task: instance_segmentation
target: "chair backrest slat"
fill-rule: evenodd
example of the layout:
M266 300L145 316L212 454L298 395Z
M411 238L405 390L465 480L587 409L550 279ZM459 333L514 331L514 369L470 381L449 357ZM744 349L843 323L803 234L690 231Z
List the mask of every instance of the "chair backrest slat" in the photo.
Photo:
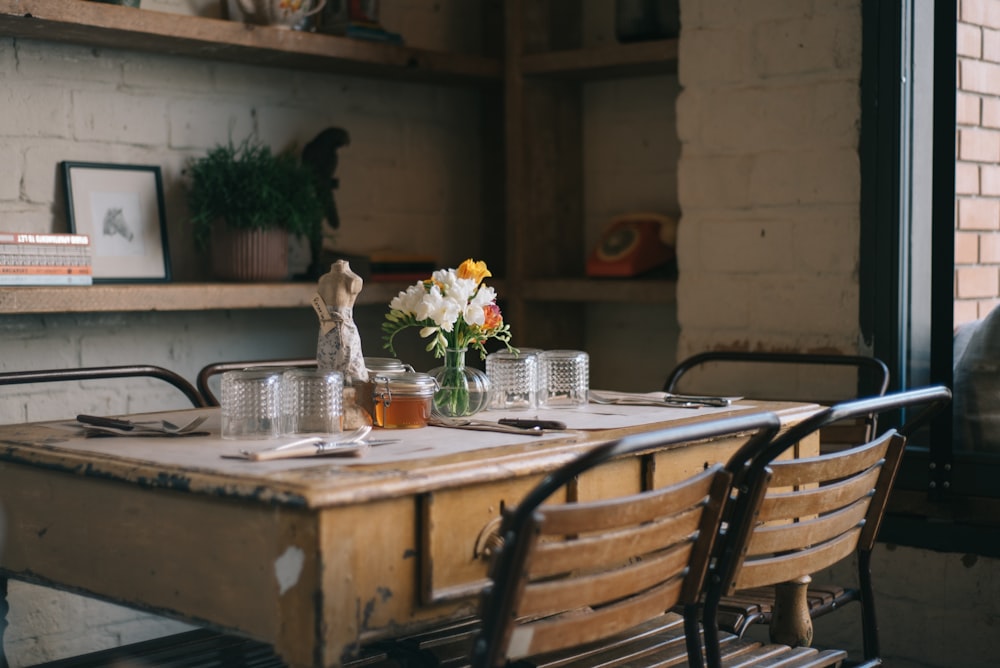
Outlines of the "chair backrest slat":
M798 550L777 556L748 560L744 562L729 587L729 592L785 582L807 575L813 574L844 559L855 551L860 528L856 527L818 546Z
M676 603L682 584L681 580L676 579L661 584L656 587L594 611L582 609L568 611L562 615L550 617L517 626L512 633L507 656L512 660L593 642L630 628L663 613Z
M567 572L587 567L610 567L622 560L622 544L627 544L631 554L650 554L678 543L690 543L701 522L701 509L693 505L691 511L664 519L652 520L620 530L613 530L590 536L580 536L574 541L549 541L537 546L538 557L533 565L533 573L536 578Z
M888 440L892 438L894 431L867 443L860 441L860 445L847 450L829 453L816 457L775 461L770 465L772 470L771 486L776 487L799 484L800 480L815 481L831 481L851 475L857 472L879 464L879 460L885 457Z
M779 491L767 494L761 504L758 513L758 521L765 522L800 519L824 513L833 512L856 502L863 502L866 507L875 488L880 472L880 467L874 467L860 472L852 476L830 484L806 487L804 482L799 489L792 491Z
M688 543L631 565L623 564L619 569L582 574L526 586L519 605L519 612L526 617L553 614L568 610L602 605L631 596L638 597L669 582L679 585L686 572L692 546Z
M585 502L547 507L543 511L544 523L543 529L546 534L577 534L587 531L605 531L639 524L661 518L671 513L672 509L697 506L708 493L708 485L692 485L676 489L670 488L630 496L628 504L619 499Z
M869 504L860 500L841 510L788 525L769 525L762 527L754 532L747 548L747 553L752 556L770 554L794 550L803 545L817 545L842 534L853 528L862 526Z

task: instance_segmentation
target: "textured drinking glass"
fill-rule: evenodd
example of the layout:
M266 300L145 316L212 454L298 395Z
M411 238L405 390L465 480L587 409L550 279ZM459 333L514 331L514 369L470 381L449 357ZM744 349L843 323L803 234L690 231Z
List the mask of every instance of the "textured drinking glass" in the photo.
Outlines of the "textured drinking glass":
M221 395L220 399L221 421L221 436L226 439L266 439L278 437L281 433L281 371L272 369L246 369L223 372L221 380Z
M287 434L312 433L334 433L342 430L343 375L339 372L307 368L286 370L282 375L283 431Z
M489 407L493 409L531 409L537 407L538 376L538 359L535 353L500 351L489 354L486 359L486 373L490 380L491 396Z
M544 408L571 408L587 404L589 389L589 356L586 352L573 350L547 350L538 354L540 381L539 405Z

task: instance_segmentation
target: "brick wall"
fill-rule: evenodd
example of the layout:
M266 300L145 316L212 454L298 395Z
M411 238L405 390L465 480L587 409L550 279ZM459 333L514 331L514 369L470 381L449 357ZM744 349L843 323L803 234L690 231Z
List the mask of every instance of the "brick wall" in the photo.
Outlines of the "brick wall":
M857 152L860 116L861 0L742 3L725 0L681 0L680 92L676 123L681 146L678 174L681 221L679 231L680 280L678 285L679 357L714 348L859 351L858 291L860 163ZM999 652L995 627L1000 611L995 592L1000 560L881 544L874 554L873 567L882 649L886 664L901 668L993 667ZM968 267L959 267L958 290L969 289L973 318L996 302L1000 194L995 167L1000 149L999 62L1000 1L961 2L962 21L988 27L963 26L958 43L968 49L972 31L983 62L965 70L959 81L992 87L960 98L959 143L976 156L959 162L960 221L957 254L966 253ZM860 650L857 608L850 606L817 622L816 642ZM818 581L852 582L850 564L833 573L815 574ZM973 151L970 138L987 140Z
M676 105L681 152L678 174L680 205L678 311L680 325L679 358L710 348L858 352L858 341L859 129L860 117L861 15L859 2L732 3L726 0L682 1L682 28L679 75L682 92Z
M0 41L0 229L43 232L68 229L58 163L63 160L160 165L163 173L170 248L175 278L184 282L206 277L205 259L195 252L186 225L182 169L187 159L232 136L237 142L252 131L276 150L303 144L331 124L348 129L352 144L340 151L338 203L343 223L337 240L342 249L364 251L388 246L438 255L446 263L456 263L479 247L478 229L467 222L482 218L480 97L472 90L369 80L7 38ZM313 356L318 327L309 307L287 310L104 314L0 315L0 369L12 370L142 362L163 365L192 380L203 365L217 360ZM45 588L11 581L5 648L13 668L151 637L185 628L176 622ZM44 386L4 391L0 419L4 423L72 417L77 411L111 414L184 405L176 393L133 385L124 393ZM382 15L387 28L404 31L414 46L475 51L479 46L482 3L453 0L430 3L415 1L388 3ZM367 355L383 355L378 327L386 309L372 305L355 311ZM218 0L143 0L141 11L218 12Z
M981 318L1000 302L1000 3L996 0L960 0L959 5L956 121L957 127L955 277L954 326Z

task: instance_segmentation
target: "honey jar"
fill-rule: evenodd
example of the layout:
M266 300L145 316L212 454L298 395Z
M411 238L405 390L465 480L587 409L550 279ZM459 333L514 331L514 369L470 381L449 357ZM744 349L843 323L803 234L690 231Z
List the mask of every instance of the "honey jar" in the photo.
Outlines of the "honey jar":
M371 379L373 386L373 411L372 415L375 426L386 428L415 428L427 426L431 414L433 397L437 386L436 380L426 373L410 372L377 375Z

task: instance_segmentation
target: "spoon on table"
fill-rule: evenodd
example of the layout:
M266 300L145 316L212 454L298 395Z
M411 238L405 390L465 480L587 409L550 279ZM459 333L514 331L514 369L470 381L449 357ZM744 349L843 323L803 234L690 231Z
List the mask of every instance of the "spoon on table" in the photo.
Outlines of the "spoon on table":
M306 457L320 455L358 456L370 445L397 442L395 440L366 441L365 437L369 434L372 428L369 424L359 428L331 441L327 435L317 435L296 440L276 447L263 450L253 451L241 449L238 455L222 455L226 458L236 458L263 461L286 458Z

